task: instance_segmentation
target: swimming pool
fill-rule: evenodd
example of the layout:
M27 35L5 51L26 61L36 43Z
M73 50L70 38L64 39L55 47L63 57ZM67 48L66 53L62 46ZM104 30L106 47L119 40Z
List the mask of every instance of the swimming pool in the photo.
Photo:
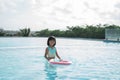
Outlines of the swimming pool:
M55 65L49 65L44 58L44 52L47 45L46 42L47 42L47 38L26 38L22 37L20 38L15 37L17 38L0 38L0 80L120 80L120 43L111 43L113 42L107 43L100 40L92 40L82 39L62 38L57 38L57 45L56 45L59 55L65 60L73 61L72 62L72 64L67 66L63 66L58 65L54 66Z

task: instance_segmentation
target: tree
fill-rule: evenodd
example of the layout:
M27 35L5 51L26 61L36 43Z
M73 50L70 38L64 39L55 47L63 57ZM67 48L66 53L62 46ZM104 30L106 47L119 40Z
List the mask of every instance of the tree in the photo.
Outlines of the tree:
M104 24L105 28L110 29L120 29L120 26L116 25L112 24L114 25L110 25L106 24L105 26Z
M38 31L35 33L37 36L46 37L50 35L50 33L49 29L43 29L45 30Z
M4 34L5 34L3 29L0 29L0 36L4 36Z
M23 28L25 29L20 29L20 35L24 37L28 37L30 33L30 28Z

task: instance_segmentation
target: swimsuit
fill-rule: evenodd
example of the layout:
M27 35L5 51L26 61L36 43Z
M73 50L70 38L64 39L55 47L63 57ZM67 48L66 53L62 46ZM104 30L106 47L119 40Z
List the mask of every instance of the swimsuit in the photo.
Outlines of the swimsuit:
M56 48L54 46L53 48L49 47L48 48L48 57L55 57L56 53Z

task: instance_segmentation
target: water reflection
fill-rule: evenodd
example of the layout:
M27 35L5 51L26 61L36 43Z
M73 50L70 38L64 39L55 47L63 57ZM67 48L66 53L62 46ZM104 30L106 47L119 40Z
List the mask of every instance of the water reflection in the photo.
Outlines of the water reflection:
M45 64L45 70L44 70L46 74L46 80L55 80L57 76L57 71L55 70L57 70L55 66L52 65L47 62Z

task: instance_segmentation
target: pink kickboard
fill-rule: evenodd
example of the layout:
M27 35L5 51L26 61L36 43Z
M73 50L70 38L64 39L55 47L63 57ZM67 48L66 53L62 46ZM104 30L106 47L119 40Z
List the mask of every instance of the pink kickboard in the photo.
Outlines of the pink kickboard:
M52 64L56 64L65 65L69 65L73 62L67 61L62 61L58 62L49 62Z

